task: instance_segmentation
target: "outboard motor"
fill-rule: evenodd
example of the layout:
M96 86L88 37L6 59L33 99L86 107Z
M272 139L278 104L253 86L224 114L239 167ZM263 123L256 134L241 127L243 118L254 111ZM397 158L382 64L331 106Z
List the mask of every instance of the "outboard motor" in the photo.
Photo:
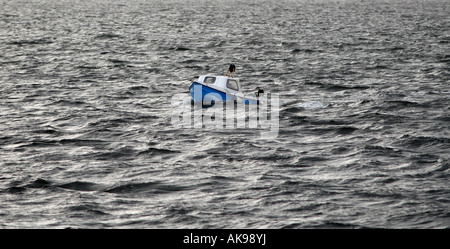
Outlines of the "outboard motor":
M260 87L257 88L258 90L255 94L257 98L262 97L264 94L264 90L259 88Z

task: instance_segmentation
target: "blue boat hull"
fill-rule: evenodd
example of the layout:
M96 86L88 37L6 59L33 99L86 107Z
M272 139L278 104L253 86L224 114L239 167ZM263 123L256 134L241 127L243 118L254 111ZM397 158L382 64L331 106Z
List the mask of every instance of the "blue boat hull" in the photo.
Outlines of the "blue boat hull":
M259 104L259 100L244 98L235 96L210 87L197 82L193 82L189 88L190 93L192 100L196 103L202 103L202 106L206 107L215 105L213 104L217 102L233 101L238 99L238 98L242 99L243 103L248 104Z

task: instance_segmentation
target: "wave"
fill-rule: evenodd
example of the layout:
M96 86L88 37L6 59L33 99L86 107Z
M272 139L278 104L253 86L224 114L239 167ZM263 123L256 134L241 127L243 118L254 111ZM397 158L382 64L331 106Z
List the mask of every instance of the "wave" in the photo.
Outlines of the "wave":
M130 194L147 192L157 194L161 194L181 191L188 190L188 187L174 184L166 184L158 181L138 183L127 183L109 187L101 184L83 181L76 181L65 183L59 183L39 178L27 184L18 185L17 183L13 183L11 187L5 188L6 192L13 194L20 194L25 192L29 189L49 189L54 191L57 189L62 189L74 191L87 192L97 191L102 192L118 194Z
M21 40L9 42L6 44L11 45L23 46L30 45L43 45L50 44L54 43L54 42L53 38L45 37L43 38L34 39L28 40Z
M360 149L359 153L364 155L367 156L375 157L379 156L388 157L402 157L403 155L403 151L399 149L385 146L373 145L365 145Z
M75 181L76 182L72 182L64 184L54 185L60 188L72 190L81 191L96 191L101 189L102 188L100 185L93 183L89 182Z
M53 186L53 183L49 181L44 179L39 178L27 184L21 186L16 182L11 183L12 186L8 187L6 190L6 192L13 194L20 194L28 190L29 189L36 189L49 188Z
M106 215L111 215L98 209L100 209L101 208L96 205L90 204L84 204L80 205L76 205L66 208L67 211L72 212L81 212L86 213L97 216L98 215L102 215L100 216Z
M156 182L133 183L129 183L123 184L109 188L103 191L105 192L119 194L125 194L130 193L132 194L137 193L148 192L157 194L168 193L174 192L181 191L188 189L187 187L176 185L171 185L160 183L162 182L154 181Z
M37 147L43 147L58 146L59 142L56 140L41 139L37 140L29 142L26 144L18 146L18 148L25 148L32 147L30 148Z
M80 100L70 100L60 99L55 101L50 104L49 104L46 106L54 105L71 106L76 106L85 105L89 104L85 102Z
M94 37L97 39L104 39L108 40L106 39L124 38L123 36L118 34L112 33L102 33Z
M336 133L342 135L348 135L353 133L359 129L354 127L348 126L344 126L346 127L341 127L336 130Z
M139 152L138 155L149 155L153 156L158 155L172 154L176 153L180 153L180 151L166 149L154 148L149 148L144 151Z
M439 146L443 148L450 148L450 138L444 137L419 136L407 135L403 135L396 143L400 145L405 146L408 148L416 148L428 146Z

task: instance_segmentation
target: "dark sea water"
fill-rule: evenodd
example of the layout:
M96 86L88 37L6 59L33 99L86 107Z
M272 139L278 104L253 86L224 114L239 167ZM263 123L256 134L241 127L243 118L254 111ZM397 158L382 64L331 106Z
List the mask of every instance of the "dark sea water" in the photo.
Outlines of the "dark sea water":
M1 2L0 11L0 228L359 228L450 228L450 6L448 0L334 1L283 1L245 0L189 1L124 0L100 1L18 0ZM191 79L207 73L223 74L230 63L237 65L236 73L245 89L250 91L261 85L265 91L280 95L279 134L275 139L261 139L258 129L230 129L222 130L177 128L171 125L171 97L179 93L187 94Z

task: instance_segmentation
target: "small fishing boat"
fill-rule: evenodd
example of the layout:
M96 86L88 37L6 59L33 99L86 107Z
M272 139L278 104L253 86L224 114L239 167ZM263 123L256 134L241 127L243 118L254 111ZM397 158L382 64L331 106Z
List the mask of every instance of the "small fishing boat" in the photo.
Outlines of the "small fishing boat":
M192 100L195 103L202 103L202 107L210 107L219 102L226 102L231 101L231 102L248 104L259 105L264 92L262 89L258 88L257 91L247 95L242 92L239 79L232 77L235 70L235 65L231 64L226 74L221 76L211 75L202 75L190 85L189 89Z

